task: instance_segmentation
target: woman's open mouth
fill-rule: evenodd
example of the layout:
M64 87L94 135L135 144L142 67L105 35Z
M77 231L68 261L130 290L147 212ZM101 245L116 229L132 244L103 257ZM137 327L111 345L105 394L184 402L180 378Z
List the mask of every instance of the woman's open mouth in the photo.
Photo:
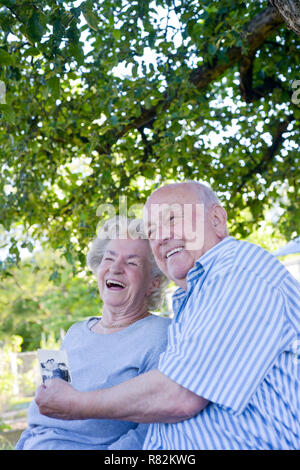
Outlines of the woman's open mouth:
M113 290L121 290L125 288L127 286L124 283L118 280L111 279L107 279L109 280L106 280L106 285L108 289Z

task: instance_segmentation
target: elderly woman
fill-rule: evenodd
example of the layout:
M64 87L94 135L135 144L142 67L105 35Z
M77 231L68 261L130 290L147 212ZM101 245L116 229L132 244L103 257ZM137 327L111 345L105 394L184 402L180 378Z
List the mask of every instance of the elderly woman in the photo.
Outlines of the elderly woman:
M156 265L148 242L142 230L142 223L122 218L114 218L107 222L101 232L93 243L87 257L88 264L97 278L100 295L103 301L102 317L92 317L85 321L74 324L66 334L62 347L68 354L73 388L82 391L89 391L112 386L155 368L160 354L166 347L167 331L170 320L150 313L159 307L162 291L162 286L166 281ZM71 421L49 418L39 413L36 403L32 401L28 414L28 427L21 436L15 449L31 450L120 449L141 449L149 425L125 421L103 420L92 419L87 421L75 420Z

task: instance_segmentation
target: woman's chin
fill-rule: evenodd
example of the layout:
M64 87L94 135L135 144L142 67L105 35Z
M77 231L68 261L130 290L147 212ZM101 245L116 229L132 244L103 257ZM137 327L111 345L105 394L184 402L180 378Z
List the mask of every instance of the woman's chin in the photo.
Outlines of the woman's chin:
M102 297L102 298L104 305L109 305L120 306L125 305L127 304L126 300L127 300L123 292L121 291L112 291L105 293Z

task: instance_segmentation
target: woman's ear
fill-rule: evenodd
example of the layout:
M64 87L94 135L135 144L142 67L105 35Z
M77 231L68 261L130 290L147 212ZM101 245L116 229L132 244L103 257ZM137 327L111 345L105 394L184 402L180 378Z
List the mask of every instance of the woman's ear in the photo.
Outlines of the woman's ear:
M161 281L160 277L154 277L150 282L150 284L146 292L146 296L148 296L153 292L158 289L159 289L160 285L161 285Z

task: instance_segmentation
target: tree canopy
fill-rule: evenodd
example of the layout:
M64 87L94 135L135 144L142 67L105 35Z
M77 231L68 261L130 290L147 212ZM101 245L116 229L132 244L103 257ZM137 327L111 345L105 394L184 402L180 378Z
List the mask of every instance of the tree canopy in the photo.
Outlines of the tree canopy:
M6 92L0 104L1 200L1 222L3 230L8 231L18 223L34 239L43 238L54 248L63 248L66 260L84 264L84 248L96 231L98 204L110 202L117 205L119 195L127 196L127 204L142 203L154 187L171 180L195 179L208 182L217 193L228 211L231 233L244 238L263 219L265 210L276 205L281 209L276 226L289 238L299 231L300 209L299 196L300 38L288 27L276 8L267 1L195 0L93 0L82 1L54 0L0 0L0 78ZM10 242L10 259L18 259L18 249L13 236Z

